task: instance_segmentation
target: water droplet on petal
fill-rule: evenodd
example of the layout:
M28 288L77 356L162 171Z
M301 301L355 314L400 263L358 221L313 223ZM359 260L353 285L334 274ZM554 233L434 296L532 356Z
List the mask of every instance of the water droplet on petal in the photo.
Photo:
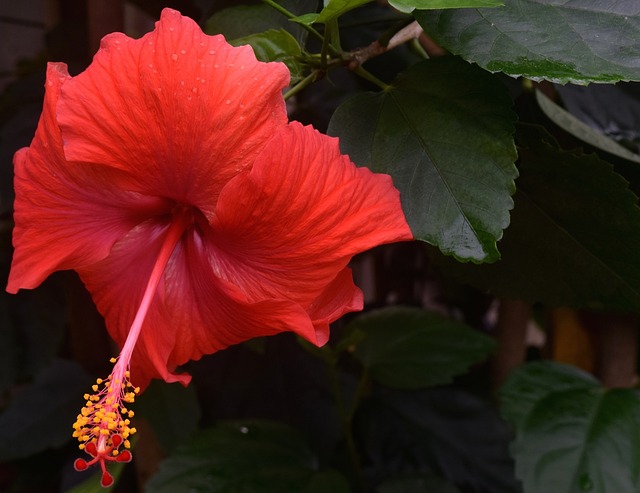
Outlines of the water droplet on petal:
M171 55L171 59L174 61L177 61L178 59L178 55L174 53L174 54Z
M182 55L186 54L186 51L185 50L181 50L181 54L184 54Z
M197 87L193 87L192 90L192 92L197 93L198 90Z
M216 53L215 50L210 50L209 53L210 55L214 55Z
M242 425L239 429L240 432L244 434L246 434L250 431L249 430L247 427L243 426Z
M231 104L231 100L227 99L226 102L227 105L230 105Z

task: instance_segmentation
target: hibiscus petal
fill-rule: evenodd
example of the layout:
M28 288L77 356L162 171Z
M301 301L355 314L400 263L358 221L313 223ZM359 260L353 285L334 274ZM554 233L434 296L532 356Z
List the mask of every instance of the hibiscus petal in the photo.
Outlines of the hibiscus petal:
M128 179L121 171L87 164L67 162L63 153L60 132L56 122L56 108L61 86L69 80L66 64L49 64L47 69L46 92L43 110L35 136L30 147L19 150L14 157L14 183L16 194L14 218L13 243L15 248L7 290L13 294L21 288L34 288L54 271L74 268L95 262L105 257L114 243L143 218L167 208L166 202L121 189Z
M99 163L127 171L138 178L138 189L198 207L206 216L212 213L220 188L234 175L250 166L261 148L278 127L286 124L287 118L281 91L289 82L289 72L284 64L258 62L249 46L233 48L220 36L206 36L194 21L170 9L165 9L154 31L135 41L119 32L103 37L100 49L87 70L71 80L63 88L58 115L68 159Z
M208 261L208 254L204 235L197 226L188 231L173 252L144 323L131 360L131 375L135 384L144 387L150 379L159 377L168 382L188 383L190 377L185 374L174 374L177 366L254 337L270 335L285 331L295 331L311 339L316 332L308 314L298 305L287 300L265 300L251 303L238 288L216 277ZM105 319L109 333L122 346L141 299L168 226L164 223L155 220L139 225L124 239L115 245L109 257L89 268L80 270L80 274Z
M220 196L212 226L213 233L210 241L216 245L216 252L210 259L219 275L241 288L253 300L273 298L293 300L311 312L319 309L317 299L326 299L328 289L340 293L340 298L330 300L336 307L354 305L355 287L347 288L343 270L353 255L380 244L412 239L411 233L401 208L398 192L387 175L375 174L366 168L356 168L348 157L340 154L337 139L325 136L311 128L292 122L272 139L255 162L251 171L236 176L223 190ZM335 318L344 312L336 308Z

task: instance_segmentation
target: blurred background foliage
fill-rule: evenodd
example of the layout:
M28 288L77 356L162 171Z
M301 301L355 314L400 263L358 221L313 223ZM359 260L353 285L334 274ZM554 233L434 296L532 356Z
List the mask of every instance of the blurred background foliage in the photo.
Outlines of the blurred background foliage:
M12 154L31 141L41 109L46 61L65 61L75 75L87 66L103 35L116 30L137 37L151 30L163 7L170 6L195 19L210 34L222 33L233 44L250 44L260 59L284 61L293 74L287 102L291 117L336 136L356 164L391 174L401 192L405 213L418 242L380 247L353 259L354 275L365 294L366 310L335 322L329 345L316 349L288 334L248 342L186 365L194 380L188 389L155 381L137 402L134 462L114 469L114 492L310 492L443 493L640 492L640 395L637 390L637 315L640 305L639 117L640 13L633 2L584 0L579 7L545 0L468 0L332 1L325 7L315 0L281 0L280 11L267 3L214 0L5 0L0 7L0 271L6 280L11 258L12 201ZM0 292L0 493L100 492L96 471L74 473L72 463L79 454L70 429L91 380L109 373L108 359L117 351L76 274L64 271L49 278L40 288L13 296ZM399 32L407 36L396 47L392 39Z

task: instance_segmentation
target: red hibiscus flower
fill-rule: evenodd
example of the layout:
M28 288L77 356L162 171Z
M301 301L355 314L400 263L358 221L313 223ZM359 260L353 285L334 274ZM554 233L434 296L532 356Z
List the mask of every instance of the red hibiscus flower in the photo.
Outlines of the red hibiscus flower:
M136 430L130 427L128 406L138 391L129 380L144 388L152 377L187 384L190 376L175 371L181 364L254 337L292 331L319 346L328 340L330 323L347 312L362 309L362 297L347 266L353 255L382 243L412 239L390 178L353 165L340 151L337 140L288 119L281 93L290 77L284 64L258 62L249 47L230 47L221 36L206 36L192 20L166 8L154 31L136 41L118 32L105 37L91 65L77 77L69 77L65 64L53 63L48 66L43 114L31 146L16 152L14 255L7 291L36 287L53 271L72 268L78 272L106 321L108 331L123 349L108 380L98 380L79 417L74 434L93 459L76 461L77 470L99 462L105 486L113 482L104 467L107 460L131 461L127 438Z

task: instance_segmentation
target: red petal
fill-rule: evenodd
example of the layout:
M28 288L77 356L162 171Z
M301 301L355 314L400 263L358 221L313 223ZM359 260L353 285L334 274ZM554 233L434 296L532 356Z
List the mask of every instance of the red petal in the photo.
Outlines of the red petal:
M309 314L313 322L316 340L314 342L320 346L326 343L329 338L329 324L348 312L359 311L363 309L363 296L361 290L354 285L351 270L345 267L336 277L311 304L308 309Z
M56 120L56 107L61 87L69 78L64 64L49 64L47 72L46 93L43 111L36 134L30 147L19 150L15 156L15 176L14 183L16 192L13 239L15 249L7 290L15 294L19 288L35 288L53 271L73 268L92 263L105 257L113 244L144 217L167 208L165 202L122 190L122 184L127 182L127 176L118 170L81 163L69 163L64 158L60 133Z
M295 330L306 333L309 338L314 332L314 327L306 312L297 304L281 299L248 302L243 291L216 277L208 258L212 254L199 227L188 232L174 252L148 313L134 352L131 364L132 381L143 388L151 378L160 377L169 382L189 382L189 376L172 374L178 365L254 337ZM115 245L110 256L103 261L79 272L105 318L108 329L116 341L122 345L141 298L163 239L167 226L150 221L136 228L122 241Z
M235 177L221 192L212 227L214 231L212 239L220 251L211 257L218 271L248 294L249 299L281 298L293 300L309 311L322 310L327 321L337 318L346 306L352 305L356 296L353 285L344 272L337 278L353 255L380 244L413 238L401 208L398 192L387 175L375 174L366 168L356 168L347 157L340 154L337 140L294 122L273 138L256 161L252 170ZM318 306L324 304L337 286L340 297L329 300L333 308Z
M64 84L58 115L68 159L100 163L124 170L137 178L137 190L196 206L207 215L211 216L220 188L235 174L250 166L267 139L288 120L280 90L288 84L289 73L284 64L258 62L249 46L231 47L222 36L206 36L194 21L170 9L165 9L154 31L136 40L119 33L110 34L102 40L101 47L88 70Z

